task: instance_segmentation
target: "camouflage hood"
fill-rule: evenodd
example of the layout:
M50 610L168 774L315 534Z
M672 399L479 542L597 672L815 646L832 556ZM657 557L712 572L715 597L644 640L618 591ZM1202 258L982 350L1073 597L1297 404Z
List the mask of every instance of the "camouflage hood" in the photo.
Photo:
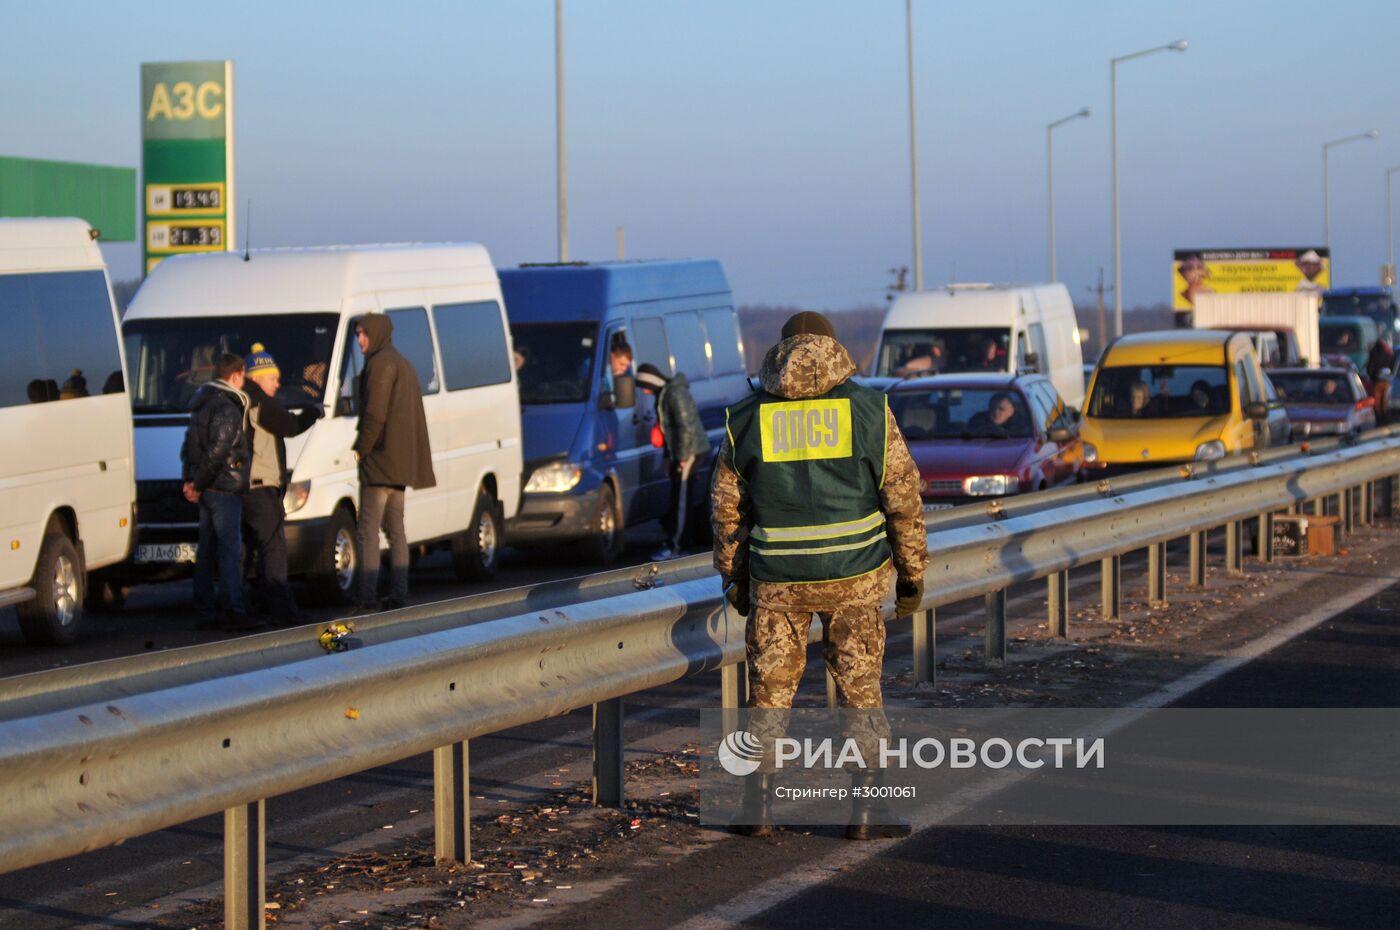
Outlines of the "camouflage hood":
M759 376L763 389L774 396L795 400L813 398L823 395L855 374L856 367L849 353L836 339L821 335L801 334L782 340L769 351L763 362Z

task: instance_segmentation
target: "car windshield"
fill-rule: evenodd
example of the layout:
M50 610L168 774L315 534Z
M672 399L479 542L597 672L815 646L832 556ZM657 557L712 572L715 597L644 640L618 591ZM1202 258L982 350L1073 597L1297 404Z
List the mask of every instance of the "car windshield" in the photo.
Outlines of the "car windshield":
M1270 377L1281 399L1286 402L1297 403L1350 405L1355 400L1345 381L1345 376L1340 373L1292 373L1286 374L1272 373Z
M586 401L590 395L592 370L596 353L597 324L591 323L513 324L512 335L515 350L520 398L522 404L572 403Z
M1229 413L1230 403L1227 369L1222 366L1199 366L1147 365L1103 367L1096 374L1088 415L1092 417L1146 419L1206 417Z
M877 377L911 377L941 373L1004 372L1008 370L1009 329L1003 328L889 330L884 333L875 373Z
M1389 330L1393 327L1396 321L1396 311L1391 298L1385 295L1329 295L1324 298L1323 316L1365 316L1375 321L1378 327Z
M1361 345L1362 339L1360 327L1352 325L1323 325L1319 330L1322 353L1335 354L1350 354L1369 349L1369 347Z
M125 321L123 328L134 414L185 412L199 387L212 380L215 362L225 352L247 357L258 343L273 356L281 375L277 399L291 410L322 402L339 318L334 312L186 318L151 318Z
M889 395L889 406L905 438L911 441L938 439L1026 439L1032 436L1031 422L1023 396L1017 391L975 388L948 387L924 391L897 391Z

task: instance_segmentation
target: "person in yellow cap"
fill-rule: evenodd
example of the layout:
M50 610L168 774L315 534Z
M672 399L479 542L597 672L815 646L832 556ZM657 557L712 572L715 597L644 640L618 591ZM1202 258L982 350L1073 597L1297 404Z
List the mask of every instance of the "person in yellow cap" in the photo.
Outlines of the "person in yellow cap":
M244 493L243 524L256 565L253 599L254 607L266 613L274 624L289 625L302 619L288 584L288 559L283 498L290 474L286 464L285 439L302 433L325 414L318 405L306 405L299 414L290 413L276 397L280 388L280 371L273 357L261 343L255 343L245 362L245 391L249 400L249 417L253 430L253 452L249 489Z

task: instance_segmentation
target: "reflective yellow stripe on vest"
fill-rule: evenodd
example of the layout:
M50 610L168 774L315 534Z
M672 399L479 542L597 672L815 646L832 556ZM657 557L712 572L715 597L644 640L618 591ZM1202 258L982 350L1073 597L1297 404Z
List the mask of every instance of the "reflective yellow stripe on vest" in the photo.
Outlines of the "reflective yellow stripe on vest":
M780 549L766 549L755 546L751 548L751 552L765 556L819 555L850 551L867 548L887 539L883 526L880 531L863 540L859 540L855 542L805 548Z
M775 542L803 541L813 541L851 535L871 530L884 524L885 518L882 512L877 511L857 520L820 525L773 528L755 527L751 534L751 538L758 541Z

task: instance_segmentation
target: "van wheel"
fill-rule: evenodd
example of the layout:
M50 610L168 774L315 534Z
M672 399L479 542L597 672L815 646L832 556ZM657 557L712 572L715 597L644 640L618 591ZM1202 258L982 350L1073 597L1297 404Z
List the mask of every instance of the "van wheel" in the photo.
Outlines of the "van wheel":
M605 482L600 489L597 506L592 522L593 533L581 542L582 552L588 561L598 565L611 565L623 554L625 541L617 506L616 495L611 484Z
M37 597L19 605L17 609L19 624L26 642L32 645L65 645L76 641L83 616L84 572L78 553L71 540L62 532L49 532L43 540L32 582Z
M355 518L347 508L342 506L335 511L328 523L321 550L311 571L306 578L308 590L314 603L323 606L343 606L352 603L357 585L359 564Z
M453 566L457 579L462 582L476 582L489 581L494 577L499 563L501 545L504 538L499 504L483 490L478 493L472 520L468 530L454 537L452 541L452 554Z

